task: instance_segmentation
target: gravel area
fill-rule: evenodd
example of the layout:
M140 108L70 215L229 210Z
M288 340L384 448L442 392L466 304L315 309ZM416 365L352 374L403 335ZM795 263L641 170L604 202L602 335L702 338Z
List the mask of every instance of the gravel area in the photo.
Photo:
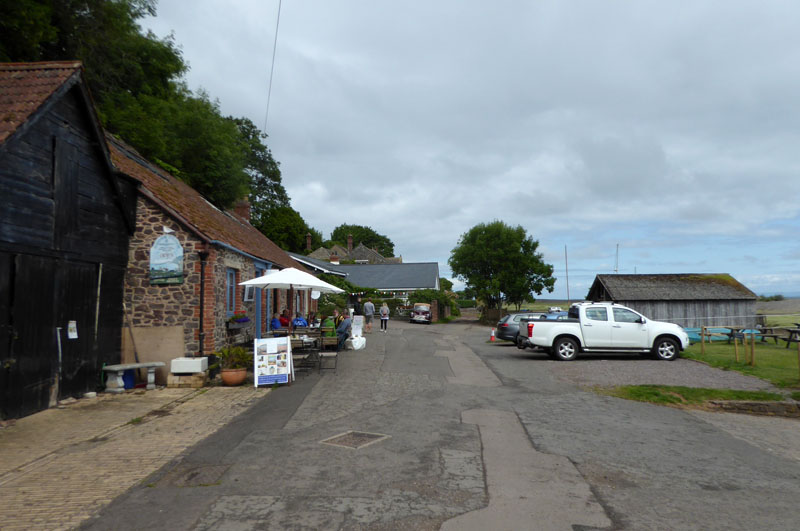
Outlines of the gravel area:
M669 362L634 358L592 359L588 357L569 362L550 361L549 368L557 378L583 386L609 386L655 384L723 389L780 391L769 382L733 371L726 371L713 368L701 363L686 359L680 359Z

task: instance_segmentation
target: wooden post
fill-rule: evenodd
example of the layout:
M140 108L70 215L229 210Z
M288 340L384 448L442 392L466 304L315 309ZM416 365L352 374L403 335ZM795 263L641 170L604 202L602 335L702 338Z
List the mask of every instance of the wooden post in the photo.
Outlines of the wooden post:
M799 378L800 380L800 342L797 342L798 352L798 362Z
M751 334L750 356L751 362L751 366L755 366L755 336L756 338L755 332Z
M736 335L733 335L733 340L735 352L735 360L738 364L739 360L738 345L738 341Z
M705 355L705 341L706 327L702 325L701 330L701 355ZM800 357L800 341L798 344L799 351L799 355Z

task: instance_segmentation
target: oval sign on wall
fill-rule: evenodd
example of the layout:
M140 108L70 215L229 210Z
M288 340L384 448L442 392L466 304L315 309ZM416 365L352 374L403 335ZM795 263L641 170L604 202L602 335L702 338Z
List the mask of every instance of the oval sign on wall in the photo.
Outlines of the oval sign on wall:
M152 245L150 255L150 285L169 284L182 284L184 279L183 266L183 250L179 240L173 234L164 234L157 239Z

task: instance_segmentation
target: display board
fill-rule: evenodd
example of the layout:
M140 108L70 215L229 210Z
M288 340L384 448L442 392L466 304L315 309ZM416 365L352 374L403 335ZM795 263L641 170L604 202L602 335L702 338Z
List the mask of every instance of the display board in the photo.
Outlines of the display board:
M357 315L353 316L351 326L351 337L362 337L363 333L364 320L364 316Z
M262 385L284 384L294 380L294 368L291 353L291 342L289 337L280 337L276 338L263 338L254 340L254 383L255 387Z

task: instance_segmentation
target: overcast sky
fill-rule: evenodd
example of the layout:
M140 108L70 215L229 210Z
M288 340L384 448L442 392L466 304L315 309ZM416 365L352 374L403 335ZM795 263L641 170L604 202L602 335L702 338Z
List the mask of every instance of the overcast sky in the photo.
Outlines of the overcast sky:
M800 3L792 1L749 1L431 0L288 0L281 5L272 91L266 133L294 208L326 238L341 223L366 225L390 238L405 262L438 261L442 277L451 277L447 261L460 236L478 223L499 220L524 227L555 270L556 290L541 297L566 299L565 245L568 257L570 298L583 299L596 274L619 273L729 273L758 294L800 294L800 30ZM186 78L191 89L202 88L219 101L223 113L248 117L263 129L279 0L159 0L157 18L144 21L159 37L173 32L191 69Z

